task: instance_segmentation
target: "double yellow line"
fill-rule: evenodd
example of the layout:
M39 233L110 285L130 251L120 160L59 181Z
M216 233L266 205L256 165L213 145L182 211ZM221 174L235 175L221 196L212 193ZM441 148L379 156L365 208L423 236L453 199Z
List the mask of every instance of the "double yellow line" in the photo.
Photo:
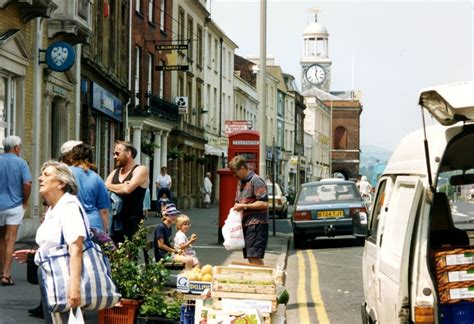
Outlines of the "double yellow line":
M299 278L297 293L297 300L299 312L299 318L301 323L313 323L315 322L310 320L308 305L310 301L306 293L306 286L310 287L311 294L310 298L314 304L318 321L318 323L329 323L329 321L323 302L320 291L319 284L318 268L317 265L316 260L311 250L305 250L309 262L309 272L306 271L307 267L306 266L304 254L301 250L298 250L296 255L298 260ZM309 285L306 284L306 276L309 276Z

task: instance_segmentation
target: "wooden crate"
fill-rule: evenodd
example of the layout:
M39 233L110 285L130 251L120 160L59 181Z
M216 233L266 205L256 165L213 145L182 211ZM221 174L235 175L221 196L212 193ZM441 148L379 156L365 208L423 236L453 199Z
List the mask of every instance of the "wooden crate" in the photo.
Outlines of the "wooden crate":
M259 283L258 281L240 280L229 280L225 279L213 278L212 287L214 291L236 292L245 293L270 294L276 294L276 289L275 284L271 282L267 282Z

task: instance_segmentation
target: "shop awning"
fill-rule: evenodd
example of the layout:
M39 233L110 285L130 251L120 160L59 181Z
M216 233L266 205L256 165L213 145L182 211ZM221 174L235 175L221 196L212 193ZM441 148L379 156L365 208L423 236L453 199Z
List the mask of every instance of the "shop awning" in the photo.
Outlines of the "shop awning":
M205 144L205 154L211 155L222 156L223 153L226 158L227 156L227 147L223 147L217 146L210 144Z

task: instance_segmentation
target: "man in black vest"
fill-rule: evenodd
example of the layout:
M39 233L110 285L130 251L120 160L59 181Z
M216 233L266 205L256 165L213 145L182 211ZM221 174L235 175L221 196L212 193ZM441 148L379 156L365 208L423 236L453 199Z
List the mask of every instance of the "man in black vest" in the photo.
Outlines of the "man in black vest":
M123 242L126 236L130 239L138 229L139 224L143 216L143 202L149 179L149 174L148 169L144 166L135 164L134 158L136 157L137 151L130 143L123 141L116 141L114 149L114 157L116 169L110 173L106 181L106 185L109 190L121 196L122 200L122 206L120 211L116 217L121 223L123 229L120 231L115 231L111 236L116 243Z

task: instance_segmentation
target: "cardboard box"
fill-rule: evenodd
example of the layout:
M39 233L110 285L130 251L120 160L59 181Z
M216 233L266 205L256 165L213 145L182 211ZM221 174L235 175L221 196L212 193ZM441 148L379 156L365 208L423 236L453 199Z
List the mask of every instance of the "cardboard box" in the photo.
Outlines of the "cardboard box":
M198 294L200 294L204 292L204 290L208 289L210 291L212 287L212 283L210 282L196 281L190 281L187 277L182 275L178 275L177 278L177 291L185 293Z

